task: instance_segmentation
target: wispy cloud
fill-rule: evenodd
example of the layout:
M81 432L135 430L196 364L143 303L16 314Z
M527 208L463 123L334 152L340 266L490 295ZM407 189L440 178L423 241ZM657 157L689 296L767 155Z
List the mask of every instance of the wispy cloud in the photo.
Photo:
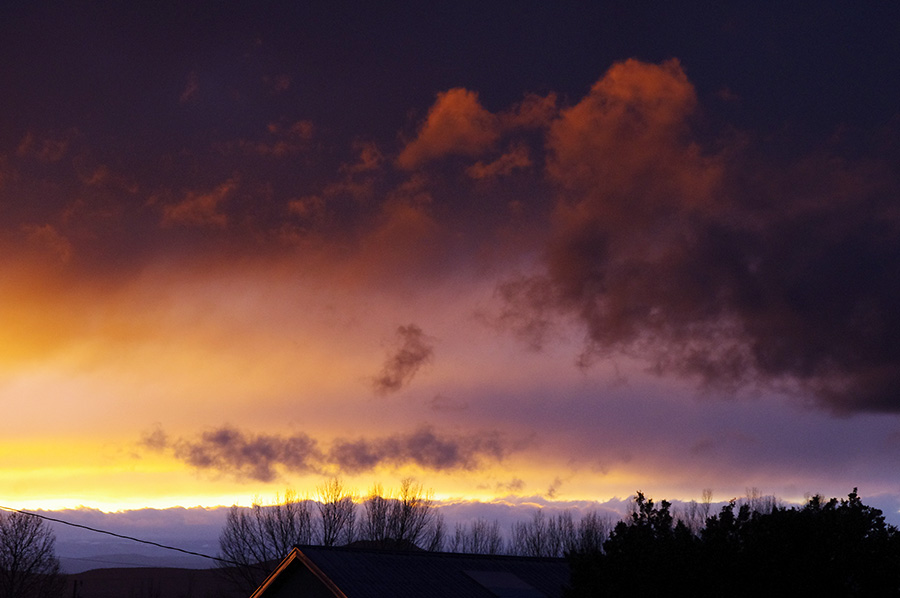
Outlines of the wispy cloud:
M524 145L520 145L513 146L509 151L492 162L486 164L480 161L468 168L466 172L471 178L480 180L509 175L516 170L527 168L533 165L529 155L529 149Z
M386 394L397 391L409 383L420 368L433 360L434 354L433 347L430 340L416 324L411 324L398 327L396 346L384 364L381 371L372 381L376 394Z
M163 206L163 215L162 222L163 226L168 227L179 225L184 226L199 226L221 228L227 227L228 221L228 214L219 207L233 194L238 184L236 179L231 178L210 191L202 192L189 191L181 201Z
M29 158L49 163L58 162L64 158L69 151L72 139L76 136L75 130L71 130L61 135L48 135L40 136L31 131L26 132L16 150L16 156Z

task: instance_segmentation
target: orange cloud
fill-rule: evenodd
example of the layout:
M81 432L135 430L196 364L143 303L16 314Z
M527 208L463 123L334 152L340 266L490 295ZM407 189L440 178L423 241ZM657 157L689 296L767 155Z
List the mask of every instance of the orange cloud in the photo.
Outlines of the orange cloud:
M24 137L17 148L16 154L21 157L28 157L36 159L43 162L57 162L63 158L69 149L70 140L72 133L64 137L47 137L39 139L29 130Z
M509 175L516 170L530 167L532 164L527 146L523 145L517 145L494 161L486 164L480 161L468 168L466 172L471 178L479 180Z
M352 174L375 171L381 167L383 160L383 156L375 143L369 142L357 142L352 145L359 153L358 159L355 163L341 165L340 171Z
M478 99L477 93L461 88L455 88L438 95L437 100L430 110L427 118L420 128L417 137L403 149L397 159L397 164L404 169L413 169L431 160L449 155L477 156L493 146L499 138L499 123L497 117L482 107Z
M180 225L188 225L224 228L228 221L227 215L219 211L219 205L231 195L237 187L237 180L232 178L207 193L188 192L184 200L178 203L164 206L162 223L165 227Z
M432 260L436 258L440 250L439 238L441 227L429 210L432 200L424 177L415 176L392 191L381 205L373 225L362 231L359 243L359 261L356 265L362 278L381 277L399 275L405 278L414 272L425 274Z
M688 117L696 107L696 93L677 60L670 60L660 65L643 63L632 59L615 65L593 86L588 96L574 106L564 111L550 129L548 144L551 153L547 171L555 181L584 202L575 218L597 218L605 228L626 222L641 223L661 216L659 210L686 207L698 208L708 204L721 175L721 167L717 160L703 156L698 146L686 138Z
M704 154L691 137L689 122L697 103L695 90L676 59L658 65L629 60L613 65L580 102L564 110L549 128L547 140L547 173L559 191L549 255L548 276L505 287L510 308L508 323L534 346L541 346L560 305L577 312L587 326L589 345L583 358L615 348L657 354L659 365L673 359L665 341L686 342L679 336L701 329L710 337L721 331L714 291L705 296L686 280L703 257L696 245L706 222L719 216L726 209L723 197L724 160L720 156ZM709 350L717 355L739 350L724 341ZM527 316L518 321L517 301L526 306Z
M235 150L248 154L263 156L270 156L278 158L301 151L307 146L307 142L314 136L314 124L306 119L286 125L274 122L267 125L266 130L269 138L260 141L243 139L216 145L218 149L225 153Z
M289 201L288 208L289 213L305 220L320 220L325 207L325 203L321 197L315 195L311 195Z
M62 263L67 263L70 259L72 255L73 249L71 242L66 237L62 235L50 224L42 225L27 225L23 227L29 247L39 252L53 257L55 261Z
M557 97L553 92L545 96L534 94L526 94L524 100L500 114L501 123L505 129L540 129L548 126L558 114Z

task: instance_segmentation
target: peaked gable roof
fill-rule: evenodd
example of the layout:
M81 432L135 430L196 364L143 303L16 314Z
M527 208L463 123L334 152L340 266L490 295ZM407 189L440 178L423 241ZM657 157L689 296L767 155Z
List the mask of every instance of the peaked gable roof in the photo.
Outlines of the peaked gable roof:
M564 559L401 551L389 551L342 547L301 546L294 548L250 598L321 598L559 598L569 580L569 567Z

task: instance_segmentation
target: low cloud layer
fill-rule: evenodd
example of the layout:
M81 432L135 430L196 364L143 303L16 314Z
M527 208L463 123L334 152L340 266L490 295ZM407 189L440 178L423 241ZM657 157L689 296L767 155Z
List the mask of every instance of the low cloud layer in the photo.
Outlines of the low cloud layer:
M281 467L294 472L307 473L316 471L321 457L315 440L302 433L288 437L263 434L252 436L232 428L224 427L201 435L199 441L179 440L174 446L174 456L188 464L199 469L227 472L242 477L263 481L273 481L277 476L277 469Z
M330 460L343 471L354 473L366 471L385 464L398 466L412 464L427 470L440 471L462 469L476 469L482 460L500 461L509 450L501 440L497 433L448 437L439 435L429 427L423 427L410 434L398 435L375 439L339 440L333 444L329 453Z
M459 470L475 470L486 464L498 462L518 447L511 446L495 431L467 434L443 434L426 425L411 432L377 437L362 437L354 439L336 439L325 449L318 441L305 434L284 435L252 434L227 426L205 432L198 437L170 439L160 427L145 435L140 444L145 448L157 452L169 452L177 459L196 469L265 482L276 480L283 474L324 474L334 470L353 474L371 471L377 468L415 466L429 471L444 472Z
M397 342L379 374L371 381L377 394L386 394L397 391L409 383L418 370L424 365L432 361L434 354L433 348L428 338L419 327L413 324L397 328Z

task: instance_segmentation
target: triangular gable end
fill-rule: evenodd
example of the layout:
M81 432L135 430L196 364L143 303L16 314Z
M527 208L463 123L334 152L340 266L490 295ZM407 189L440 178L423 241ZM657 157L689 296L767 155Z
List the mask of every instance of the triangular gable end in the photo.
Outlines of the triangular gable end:
M249 598L277 598L293 594L292 589L299 584L312 582L321 585L321 589L334 598L347 598L343 591L298 548L294 547L288 554L253 593ZM293 573L299 569L308 571L307 575ZM282 589L288 590L282 593ZM291 587L282 588L286 585Z

